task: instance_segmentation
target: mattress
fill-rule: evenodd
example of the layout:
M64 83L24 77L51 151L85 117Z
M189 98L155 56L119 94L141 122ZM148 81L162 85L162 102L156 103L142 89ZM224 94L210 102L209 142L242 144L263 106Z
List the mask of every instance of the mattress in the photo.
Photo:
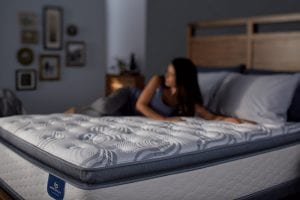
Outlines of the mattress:
M268 154L268 150L273 150L283 146L287 147L284 152L294 153L294 163L290 166L295 167L295 163L299 157L299 136L300 124L290 123L282 127L267 127L263 125L237 124L222 122L207 121L193 118L185 118L184 122L177 123L161 122L140 117L113 117L93 118L81 115L74 115L54 114L52 115L41 115L17 116L0 119L2 143L9 147L6 155L18 152L14 155L29 165L35 164L29 169L38 168L43 172L44 176L38 175L47 179L47 183L53 179L57 182L61 180L67 187L73 187L79 190L93 190L97 191L110 190L116 187L126 187L130 185L143 182L147 183L180 175L194 173L201 170L209 169L218 163L226 162L231 159L229 163L236 162L233 158L252 155L262 152ZM292 170L293 178L297 178L299 174ZM94 194L90 191L89 195Z
M247 198L254 194L279 186L299 177L300 149L300 144L299 144L276 149L262 154L256 154L240 159L235 160L230 160L194 170L156 178L103 188L89 190L81 189L69 182L65 180L65 186L62 190L64 194L62 199L71 200L121 200L125 199L136 200L155 200L159 199L164 200L187 200L204 199L209 200ZM16 199L44 200L53 199L47 191L50 186L48 183L50 172L30 162L0 143L0 155L1 159L0 172L0 185L15 194Z

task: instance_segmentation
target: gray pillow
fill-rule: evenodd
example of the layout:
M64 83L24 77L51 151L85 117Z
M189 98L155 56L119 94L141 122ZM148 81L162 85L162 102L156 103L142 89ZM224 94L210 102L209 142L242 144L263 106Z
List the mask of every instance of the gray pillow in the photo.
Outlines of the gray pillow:
M286 122L288 108L290 104L296 87L299 80L299 75L269 75L265 76L259 75L252 75L230 74L224 80L210 106L210 109L216 113L224 115L232 116L253 121L260 123L275 124L282 124Z
M209 102L213 99L216 92L219 87L224 79L229 73L230 72L220 71L218 72L206 72L204 73L198 72L198 82L200 90L202 95L203 100L203 104L206 108L208 106Z

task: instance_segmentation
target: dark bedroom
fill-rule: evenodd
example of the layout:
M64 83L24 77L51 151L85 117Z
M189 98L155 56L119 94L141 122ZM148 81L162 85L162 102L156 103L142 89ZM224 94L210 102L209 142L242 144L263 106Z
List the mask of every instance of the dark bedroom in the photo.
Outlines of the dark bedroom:
M0 57L1 61L0 74L0 200L24 199L29 200L44 200L48 199L63 200L180 200L267 199L287 200L300 199L300 0L254 0L250 1L230 0L32 0L0 0Z

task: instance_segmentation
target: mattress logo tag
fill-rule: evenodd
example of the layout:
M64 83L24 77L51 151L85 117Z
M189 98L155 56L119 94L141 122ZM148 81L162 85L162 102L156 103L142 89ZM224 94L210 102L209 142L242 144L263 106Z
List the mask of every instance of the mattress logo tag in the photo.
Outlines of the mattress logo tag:
M64 197L65 183L66 182L61 179L53 175L49 174L47 187L47 191L50 196L56 200L62 200Z

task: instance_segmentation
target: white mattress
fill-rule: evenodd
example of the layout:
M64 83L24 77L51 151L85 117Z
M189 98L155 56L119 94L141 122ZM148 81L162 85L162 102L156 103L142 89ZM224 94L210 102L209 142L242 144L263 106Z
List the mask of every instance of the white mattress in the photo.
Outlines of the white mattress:
M0 137L4 141L37 160L43 165L53 169L66 179L71 180L84 188L106 187L115 184L119 184L172 173L188 169L218 160L224 160L234 156L257 151L286 144L300 139L300 123L293 123L283 126L269 128L263 125L235 124L226 122L208 121L197 118L185 118L185 122L172 123L148 119L144 117L104 117L98 118L79 115L51 114L53 115L28 115L0 118Z
M66 182L64 199L76 200L88 200L92 199L109 200L122 200L126 199L137 200L155 200L159 199L164 200L170 200L221 199L234 199L248 195L289 181L300 177L299 167L300 159L300 143L287 147L237 160L226 162L196 170L132 183L110 187L91 190L82 190ZM1 159L0 174L1 179L17 193L25 199L36 200L51 199L47 192L48 172L32 164L15 153L4 145L0 143L0 155Z
M239 198L282 183L299 178L300 148L300 123L289 123L284 126L268 127L264 125L236 124L225 122L208 121L194 118L186 118L186 121L178 123L162 122L141 117L110 117L94 118L82 115L51 114L47 115L14 116L0 119L0 134L1 138L0 153L1 159L0 180L26 199L48 199L47 186L53 196L64 193L64 199L198 199ZM54 174L57 178L48 179L50 173ZM60 189L65 185L65 189Z

